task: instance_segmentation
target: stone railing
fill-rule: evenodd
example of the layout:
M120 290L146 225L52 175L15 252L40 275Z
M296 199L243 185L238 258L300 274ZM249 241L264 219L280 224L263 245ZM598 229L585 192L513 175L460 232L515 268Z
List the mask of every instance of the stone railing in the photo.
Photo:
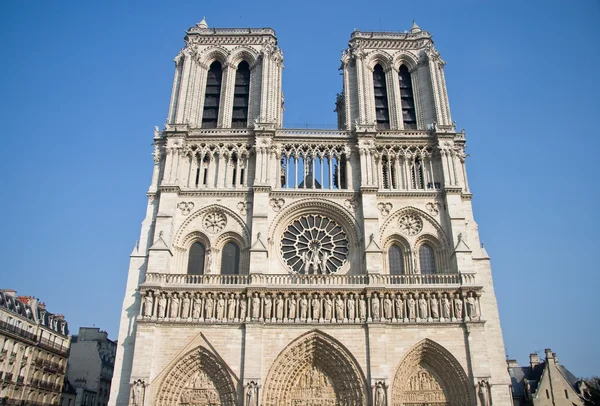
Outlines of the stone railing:
M470 286L475 285L475 273L468 273L385 275L377 274L363 275L339 275L335 274L327 275L278 274L223 275L219 274L211 275L212 274L199 275L179 274L147 273L144 286L196 285L263 285L270 286L274 285L283 286L309 286L370 285L454 285L461 286L466 285Z
M291 289L282 285L278 286L268 285L245 287L230 285L210 285L197 292L199 286L163 290L145 286L141 288L142 301L138 320L144 322L219 323L243 323L252 322L275 323L364 323L376 322L397 323L456 323L481 320L480 287L463 287L451 288L432 285L418 288L406 286L345 286L321 285L326 289L320 289L315 285L307 285L300 289Z

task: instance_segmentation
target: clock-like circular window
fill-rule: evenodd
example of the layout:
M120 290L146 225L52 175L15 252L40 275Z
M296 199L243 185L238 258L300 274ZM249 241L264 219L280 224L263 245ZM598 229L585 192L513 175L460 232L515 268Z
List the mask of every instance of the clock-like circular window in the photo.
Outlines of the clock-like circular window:
M292 222L283 233L281 243L282 257L293 272L303 274L329 274L337 272L344 264L348 256L348 241L346 233L340 225L330 218L320 215L305 215Z

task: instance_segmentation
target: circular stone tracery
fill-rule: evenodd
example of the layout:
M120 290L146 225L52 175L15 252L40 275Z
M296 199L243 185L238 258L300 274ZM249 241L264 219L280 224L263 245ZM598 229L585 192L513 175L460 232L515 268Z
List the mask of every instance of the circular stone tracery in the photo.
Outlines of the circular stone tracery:
M345 263L348 255L348 240L345 232L340 225L330 218L319 215L305 215L292 222L283 233L281 244L281 249L283 258L292 271L296 273L313 274L328 274L337 272Z
M407 234L405 235L413 236L421 232L423 227L423 223L420 217L414 214L406 214L401 216L398 222L399 227L402 233Z
M218 211L211 211L204 216L203 221L203 228L210 233L217 233L223 230L227 224L227 220L226 216L222 213Z

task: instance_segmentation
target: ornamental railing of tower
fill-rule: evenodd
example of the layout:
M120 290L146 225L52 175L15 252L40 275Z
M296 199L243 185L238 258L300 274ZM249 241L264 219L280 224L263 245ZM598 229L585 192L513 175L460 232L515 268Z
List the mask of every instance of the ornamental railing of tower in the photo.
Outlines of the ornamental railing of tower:
M287 143L282 145L279 152L281 156L278 175L279 185L282 189L341 190L348 188L349 168L347 147L343 145L292 143Z

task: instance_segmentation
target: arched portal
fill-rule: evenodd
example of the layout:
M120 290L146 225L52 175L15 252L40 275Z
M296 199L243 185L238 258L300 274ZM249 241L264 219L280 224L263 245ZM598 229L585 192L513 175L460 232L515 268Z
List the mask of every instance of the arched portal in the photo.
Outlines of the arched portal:
M229 372L220 360L213 354L203 347L199 347L186 355L173 366L161 383L156 398L155 405L160 406L198 405L233 406L238 406L236 387Z
M393 384L391 406L459 406L472 405L472 395L467 376L460 364L450 352L440 345L429 339L425 339L412 348L402 361L397 369Z
M263 393L263 406L290 406L298 404L316 404L326 406L366 406L367 402L365 379L354 357L338 342L332 338L318 331L312 331L298 338L279 354L269 371Z

